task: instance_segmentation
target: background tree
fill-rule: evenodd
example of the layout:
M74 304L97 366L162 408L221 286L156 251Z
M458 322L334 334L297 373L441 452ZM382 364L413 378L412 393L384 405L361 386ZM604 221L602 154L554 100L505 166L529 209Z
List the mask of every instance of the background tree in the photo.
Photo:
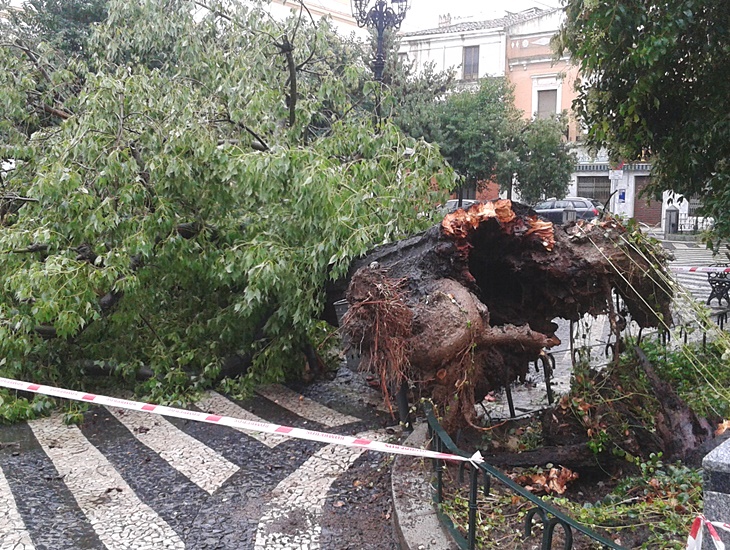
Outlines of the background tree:
M516 154L518 160L514 164L515 186L522 202L532 203L549 196L562 197L567 194L570 178L575 165L574 155L568 150L563 133L567 125L565 116L548 119L522 120L523 127L519 132L519 138L514 141L514 146L507 152ZM510 167L509 162L504 163Z
M513 185L523 201L532 202L549 195L564 196L567 190L574 161L564 142L563 133L566 124L563 118L547 120L526 120L515 107L512 88L505 79L492 77L481 79L478 89L454 90L453 73L435 73L429 65L419 76L393 89L403 91L394 119L408 135L424 138L439 145L441 151L468 186L495 180L510 197Z
M436 71L433 63L427 63L421 71L415 72L415 63L406 61L395 60L392 65L387 63L384 77L391 95L390 104L386 99L386 109L392 116L393 122L401 128L408 135L418 137L431 136L435 135L435 129L439 126L437 106L445 101L446 96L454 91L455 81L453 71Z
M657 195L664 190L672 190L687 197L701 195L705 214L715 218L715 230L718 237L730 237L730 126L730 81L727 76L730 59L730 11L725 0L671 0L649 3L639 0L618 0L612 3L588 0L566 0L566 19L557 46L567 49L580 68L581 77L574 109L588 130L588 142L595 147L607 146L614 158L632 161L648 157L652 160L652 183L647 192Z
M34 46L41 42L45 42L52 45L67 54L80 54L85 48L85 44L90 36L94 24L104 21L107 15L107 6L108 0L26 0L22 4L20 9L7 9L10 25L17 37L29 46Z
M438 126L432 129L432 138L441 148L442 152L449 162L468 184L474 185L478 182L491 180L496 175L499 153L505 149L509 137L520 117L519 111L515 108L511 86L502 78L489 77L481 80L476 91L466 90L448 95L445 101L437 103Z
M443 195L431 188L434 177L445 188L453 187L453 176L434 147L407 137L387 121L376 130L370 117L355 109L349 92L362 77L362 66L339 66L330 55L335 35L326 22L314 25L304 9L300 16L278 24L258 7L210 5L196 14L203 2L142 0L135 2L112 0L108 17L89 42L89 62L59 55L45 45L31 52L1 38L0 158L11 162L3 175L0 253L0 369L1 375L81 386L89 365L109 365L122 375L133 376L143 367L154 375L144 386L150 398L174 401L229 374L244 374L233 389L299 372L323 314L325 281L345 275L351 259L380 243L399 239L431 223L417 215ZM41 115L55 118L54 125L38 124Z

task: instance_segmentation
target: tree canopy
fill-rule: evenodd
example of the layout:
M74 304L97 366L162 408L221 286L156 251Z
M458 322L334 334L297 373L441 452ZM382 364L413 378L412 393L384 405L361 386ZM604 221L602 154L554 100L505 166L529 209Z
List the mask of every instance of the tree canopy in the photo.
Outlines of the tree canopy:
M7 10L12 32L30 46L34 46L41 42L46 42L69 54L74 53L78 54L84 50L86 40L90 37L93 24L106 20L108 0L25 0L22 4L22 8Z
M554 118L527 120L521 119L512 142L506 150L502 152L498 161L498 180L501 184L509 185L510 177L513 177L514 187L523 202L534 203L545 197L553 196L562 197L566 195L571 175L575 166L575 159L564 141L564 133L567 123L563 115Z
M568 50L580 69L577 98L574 103L574 109L588 130L588 141L595 147L606 146L614 158L630 162L640 159L651 160L653 177L649 192L657 194L663 190L672 190L686 197L699 196L702 200L705 214L715 218L715 230L719 237L730 237L730 120L730 81L727 68L730 63L730 11L725 0L670 0L648 3L642 0L618 0L614 2L591 0L566 0L566 19L557 45Z
M395 120L410 136L421 137L438 144L445 157L467 184L495 181L510 193L513 187L524 201L531 202L548 195L565 195L575 161L563 140L564 122L561 117L549 120L524 119L522 112L515 107L512 86L502 77L488 77L480 80L477 88L456 90L449 74L437 73L428 65L413 86L415 99L406 95L401 101ZM395 90L408 90L403 85Z
M0 372L5 376L79 385L89 364L106 365L129 377L144 367L155 375L144 385L149 397L168 401L217 381L226 358L239 357L246 365L242 383L277 380L301 367L322 313L325 281L345 275L351 259L380 244L401 238L431 223L422 214L444 197L439 190L453 187L453 175L434 146L405 136L387 121L374 128L371 114L355 109L349 93L362 79L365 66L339 62L336 37L326 21L315 24L305 10L284 22L274 22L262 8L180 0L111 0L108 18L95 30L83 59L41 43L34 49L16 44L12 28L0 39L0 158L3 162L0 210Z

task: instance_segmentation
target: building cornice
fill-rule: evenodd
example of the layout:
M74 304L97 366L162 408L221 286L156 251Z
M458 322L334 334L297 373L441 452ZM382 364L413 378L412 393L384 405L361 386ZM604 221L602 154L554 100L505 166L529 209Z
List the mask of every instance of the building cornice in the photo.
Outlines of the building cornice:
M571 59L567 56L563 56L557 60L551 56L544 56L538 57L532 57L510 58L507 63L510 68L528 65L540 64L549 63L564 62L568 63Z
M506 32L507 28L514 25L526 22L541 16L557 11L557 8L552 10L543 10L539 8L531 8L522 12L512 13L507 12L506 16L494 19L481 21L465 22L433 28L415 31L400 33L401 38L409 40L416 39L421 36L441 36L457 34L495 30L499 32Z
M492 28L492 29L465 31L457 33L451 33L447 34L439 33L425 35L409 36L401 35L401 39L403 43L410 43L442 41L443 42L453 41L466 38L477 38L494 36L495 37L505 37L506 35L504 28Z

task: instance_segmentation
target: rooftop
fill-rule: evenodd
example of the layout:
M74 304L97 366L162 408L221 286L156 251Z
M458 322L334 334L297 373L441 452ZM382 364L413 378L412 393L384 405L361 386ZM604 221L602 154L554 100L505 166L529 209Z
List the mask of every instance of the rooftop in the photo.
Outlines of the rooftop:
M550 13L561 8L558 8L545 10L534 7L523 11L514 13L507 12L505 16L493 19L478 21L466 21L450 24L451 19L450 16L440 17L440 20L444 22L437 27L415 31L401 33L401 37L426 36L424 35L459 33L473 31L504 28L519 23Z

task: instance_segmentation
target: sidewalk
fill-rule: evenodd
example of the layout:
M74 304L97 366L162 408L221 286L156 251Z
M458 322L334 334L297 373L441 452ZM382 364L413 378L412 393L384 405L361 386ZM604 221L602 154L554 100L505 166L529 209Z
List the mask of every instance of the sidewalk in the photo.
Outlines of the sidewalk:
M459 548L437 516L433 499L433 490L426 474L430 465L419 458L401 455L396 455L392 468L391 477L394 527L402 550L455 550ZM427 442L427 424L423 422L416 425L413 432L404 442L405 446L424 448Z

